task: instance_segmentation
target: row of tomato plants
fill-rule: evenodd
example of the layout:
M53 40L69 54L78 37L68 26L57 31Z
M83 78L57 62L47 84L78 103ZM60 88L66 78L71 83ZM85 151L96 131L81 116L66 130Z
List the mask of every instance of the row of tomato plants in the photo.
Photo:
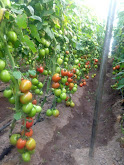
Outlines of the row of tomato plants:
M72 96L77 90L78 85L81 87L86 85L89 78L89 72L93 67L94 71L98 68L98 58L100 57L102 50L102 45L104 37L104 26L98 24L96 18L83 12L83 18L86 16L84 23L82 17L82 10L80 10L80 18L76 13L77 7L74 3L67 0L64 2L63 0L59 1L43 0L42 2L39 0L35 1L25 1L17 0L16 2L7 0L0 2L1 7L0 12L1 13L0 22L0 66L0 80L5 83L10 83L9 87L3 92L3 94L11 104L14 104L14 117L10 131L10 143L16 146L18 150L22 155L22 159L27 162L31 160L31 154L35 153L36 142L32 137L33 133L32 126L34 122L34 119L39 119L42 114L42 108L47 100L47 96L52 92L54 96L51 109L46 109L46 116L52 116L59 117L59 111L56 107L56 103L65 102L66 106L74 107L75 105L72 100ZM20 134L13 134L13 131L18 120L22 121ZM92 76L93 79L97 74L93 73ZM40 102L41 98L43 96L42 102Z
M122 98L122 105L124 105L124 47L123 43L124 39L124 30L123 26L124 12L122 11L121 10L118 14L118 18L117 16L118 21L117 25L114 30L114 35L113 40L114 38L112 49L113 65L113 75L114 75L113 79L115 79L115 83L112 85L111 86L113 89L118 90L120 91ZM120 118L121 120L121 128L123 136L121 138L121 146L124 147L124 136L123 138L124 134L124 113L122 113Z

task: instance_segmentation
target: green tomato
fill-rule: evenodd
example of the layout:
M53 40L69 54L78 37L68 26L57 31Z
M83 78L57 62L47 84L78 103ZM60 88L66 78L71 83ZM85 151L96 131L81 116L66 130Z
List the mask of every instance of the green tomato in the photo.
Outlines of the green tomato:
M2 71L5 67L5 61L4 61L0 59L0 71Z
M39 89L43 88L43 83L41 82L39 82L38 87Z
M41 42L44 46L46 42L47 41L43 38L41 38Z
M42 107L40 106L35 106L36 112L39 113L42 111Z
M16 145L17 141L20 136L20 134L12 134L10 138L10 144L15 145Z
M76 87L79 85L75 84L73 85Z
M40 49L39 51L39 55L40 57L44 57L45 55L45 49Z
M61 93L60 98L63 100L65 100L67 96L66 93Z
M30 113L33 107L33 104L31 103L29 103L22 106L22 108L23 112L27 114Z
M8 90L4 90L3 95L4 97L9 98L12 96L12 90L10 89Z
M70 103L71 108L72 107L76 106L75 105L75 104L72 100Z
M43 73L43 75L46 75L44 76L48 75L48 71L46 70L44 70Z
M0 77L1 81L5 82L9 82L11 78L10 74L9 74L8 70L2 70L0 73Z
M77 91L77 87L74 86L72 89L73 92L76 92Z
M13 96L9 98L9 102L12 104L15 104L15 97Z
M67 82L67 77L63 77L65 78L61 78L61 81L63 84Z
M35 94L39 94L40 93L40 89L35 89L34 93L35 91Z
M57 100L57 103L61 103L62 101L62 99L61 98L57 98L56 102Z
M67 57L63 60L66 62L68 62L69 59Z
M9 31L7 35L8 36L8 40L13 43L17 41L17 36L15 32L13 31Z
M26 152L22 154L22 158L24 162L29 162L31 159L30 153L28 152Z
M74 64L78 64L79 62L79 60L77 58L74 62L76 63Z
M84 71L86 71L86 68L81 69Z
M37 78L33 78L31 82L32 82L33 85L38 85L39 82Z
M34 117L36 115L37 111L35 107L34 106L28 115L30 117Z
M67 66L67 62L64 62L64 65Z
M31 90L33 90L37 89L37 86L33 85L31 86Z
M61 94L61 89L55 89L54 92L55 96L60 96Z
M49 48L45 48L45 54L48 55L49 53Z
M43 91L40 91L39 95L43 95Z
M59 59L58 57L57 62L60 66L63 62L64 61L60 58Z
M51 70L49 70L48 73L50 76L52 74Z
M46 41L45 44L46 47L48 48L50 46L50 42Z
M62 88L62 93L66 93L66 89L64 88Z
M56 73L60 73L61 70L60 67L56 67Z
M53 113L51 109L48 109L46 112L46 116L50 117L51 115L52 117Z
M98 65L93 66L96 68L98 68Z
M76 70L76 74L79 75L80 73L80 72L77 68Z

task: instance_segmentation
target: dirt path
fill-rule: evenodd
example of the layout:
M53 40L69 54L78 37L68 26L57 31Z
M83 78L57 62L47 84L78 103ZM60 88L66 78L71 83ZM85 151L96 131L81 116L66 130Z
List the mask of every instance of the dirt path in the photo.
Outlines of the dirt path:
M60 110L60 116L57 118L52 117L45 120L45 121L34 126L34 139L36 139L37 144L36 153L32 157L32 161L29 163L23 163L19 161L19 155L14 148L11 153L5 157L1 163L3 165L15 165L19 164L24 165L22 164L37 165L86 165L89 160L87 156L89 147L90 141L92 122L93 113L95 101L95 94L97 86L98 80L98 74L94 79L89 79L86 87L78 88L78 91L74 94L73 99L76 105L74 108L70 108L66 107L62 104L59 104L57 108ZM118 100L120 99L119 93L111 89L111 85L113 80L111 78L111 69L112 67L110 63L108 63L107 74L105 84L105 88L104 92L102 109L100 119L98 134L96 145L98 154L96 155L101 155L95 159L95 165L123 165L120 159L121 159L123 151L119 146L119 143L115 141L120 135L118 123L116 127L115 126L116 116L121 108ZM10 142L7 138L7 132L2 139L2 144L0 141L0 145L4 146L3 143L6 136L7 145ZM112 157L112 152L115 146L116 148L113 153L117 156ZM115 103L119 103L116 108ZM108 152L110 148L111 152ZM107 164L109 159L109 164ZM120 160L120 164L118 163ZM115 160L118 159L119 161Z

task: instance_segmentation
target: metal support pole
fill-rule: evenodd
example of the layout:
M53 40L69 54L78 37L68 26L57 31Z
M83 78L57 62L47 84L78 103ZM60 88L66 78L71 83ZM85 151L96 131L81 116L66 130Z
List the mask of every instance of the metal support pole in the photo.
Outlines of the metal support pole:
M106 75L106 64L108 59L108 55L110 46L110 41L112 36L113 24L115 11L116 5L116 0L111 0L110 3L108 15L107 20L106 32L105 37L103 51L101 63L100 72L99 80L98 85L96 98L95 105L93 121L92 130L91 140L90 145L89 156L92 157L94 156L94 147L96 139L98 125L100 112L102 100L103 91L105 75Z

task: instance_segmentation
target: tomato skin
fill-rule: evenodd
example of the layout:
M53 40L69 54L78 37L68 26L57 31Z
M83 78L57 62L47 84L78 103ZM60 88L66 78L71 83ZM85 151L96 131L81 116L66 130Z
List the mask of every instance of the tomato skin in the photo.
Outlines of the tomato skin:
M59 112L56 108L54 111L53 109L53 115L54 117L58 117L59 116Z
M58 57L57 62L60 66L63 62L64 61L60 58L59 59Z
M39 113L42 111L42 107L38 105L39 106L35 106L36 112Z
M13 43L17 41L17 36L15 32L13 31L9 31L7 36L8 36L9 41L13 42Z
M12 95L12 90L10 89L8 90L4 90L3 94L5 96L3 97L10 98Z
M83 82L84 87L86 84L86 82Z
M30 152L30 150L34 150L36 146L36 143L34 139L32 138L30 138L26 143L26 147Z
M58 73L57 73L53 75L52 80L52 81L57 82L60 80L61 80L61 78Z
M25 136L30 137L33 135L33 131L30 127L28 130L28 131L25 132ZM22 137L24 134L24 129L21 133Z
M5 61L4 61L0 59L0 71L2 71L5 67Z
M73 80L73 79L69 77L67 80L70 84Z
M66 93L61 93L60 98L63 100L65 100L67 96L66 97Z
M26 144L26 140L25 140L21 138L20 138L17 140L16 147L19 149L25 148L24 147Z
M45 55L45 50L44 49L40 49L39 51L39 55L40 57L44 57Z
M73 73L72 72L68 72L67 75L68 77L72 77L73 75Z
M25 103L22 107L23 112L27 114L30 113L31 109L32 111L33 105L30 101L30 103L26 104Z
M11 104L15 104L15 97L13 96L12 95L9 99L9 101Z
M72 107L76 106L75 105L75 104L72 100L70 103L71 108Z
M61 94L61 89L55 89L54 92L55 96L60 96Z
M9 82L11 78L9 73L8 70L2 70L0 73L0 77L1 81L5 82Z
M26 93L23 94L25 95L20 96L20 101L22 104L26 104L30 102L32 99L32 94L30 92L26 92Z
M20 134L12 134L10 138L10 142L12 145L16 145L17 141L20 136Z
M52 87L53 88L55 89L59 87L61 85L57 82L53 82Z
M43 83L41 82L39 82L38 87L38 88L42 89L40 88L43 88Z
M49 53L49 48L45 48L45 54L48 55Z
M50 117L51 115L52 117L53 113L51 109L48 109L46 112L46 116Z
M83 85L83 83L80 83L79 86L82 87Z
M20 86L20 91L24 93L30 90L32 85L31 81L25 79L21 81Z
M31 111L29 112L31 113L28 113L29 118L30 117L34 117L36 115L36 111L37 112L35 107L33 107Z
M67 77L64 77L61 79L61 83L66 83L67 81Z
M37 78L33 78L32 81L33 86L34 85L38 85L39 82Z
M70 83L69 86L71 88L75 87L74 86L74 83Z
M33 100L32 103L32 104L36 105L37 104L37 100Z
M38 72L43 73L44 69L45 68L42 67L38 68Z
M116 70L116 67L113 67L113 70Z
M22 160L25 162L29 162L31 159L30 153L28 152L26 152L22 154Z
M63 76L67 76L68 72L66 70L62 69L61 72L62 77Z
M120 65L118 65L114 68L119 69L120 69Z
M67 86L70 84L67 82L64 84Z
M69 51L66 51L66 54L69 54Z

